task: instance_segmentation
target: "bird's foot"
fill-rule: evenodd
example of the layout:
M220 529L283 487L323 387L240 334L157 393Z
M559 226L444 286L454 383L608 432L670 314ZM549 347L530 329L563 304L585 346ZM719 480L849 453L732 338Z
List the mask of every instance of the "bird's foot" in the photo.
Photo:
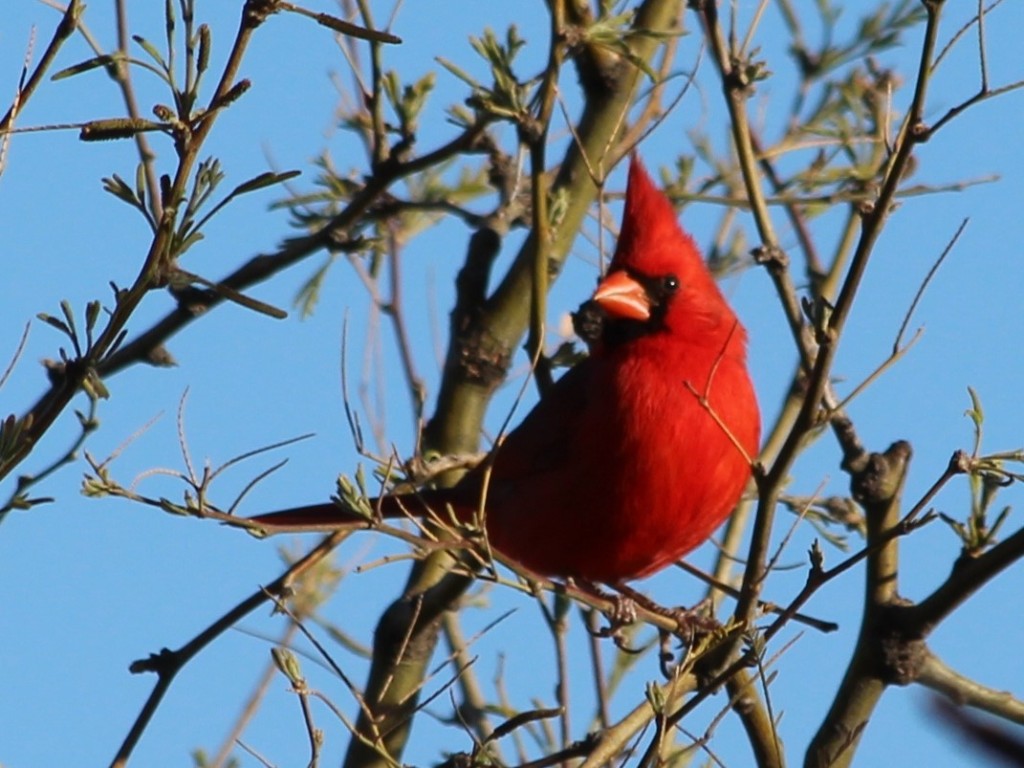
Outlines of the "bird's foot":
M611 625L621 627L627 626L636 622L638 616L637 611L637 604L629 597L619 594L611 594L607 596L612 602L612 608L605 613Z
M680 640L678 635L663 629L659 629L659 651L658 655L659 665L662 675L668 680L674 679L680 671L686 669L692 647L691 643L681 642L678 649L673 649L673 639Z
M657 615L666 617L674 621L677 626L673 633L689 643L696 637L718 629L722 625L714 617L710 611L711 603L708 599L703 600L691 608L662 606L641 593L623 584L618 584L613 587L622 595L646 610Z
M592 582L584 580L570 580L574 585L582 591L592 596L611 603L611 608L600 612L608 620L608 625L594 630L588 630L596 637L612 639L617 648L627 653L633 654L640 653L641 649L636 649L628 645L628 639L623 630L637 621L637 607L635 602L629 597L619 593L611 593L604 590Z
M672 679L680 669L689 668L688 660L692 653L702 653L701 648L706 648L706 642L716 632L721 631L723 625L711 613L711 601L707 598L691 608L663 608L661 612L675 621L676 627L673 631L659 629L660 644L659 661L662 673L668 679ZM672 645L673 638L679 642L679 650L673 650Z
M677 627L675 634L691 643L695 638L721 628L721 623L714 616L711 611L712 605L710 599L706 598L691 608L678 607L667 610L665 614L676 621Z

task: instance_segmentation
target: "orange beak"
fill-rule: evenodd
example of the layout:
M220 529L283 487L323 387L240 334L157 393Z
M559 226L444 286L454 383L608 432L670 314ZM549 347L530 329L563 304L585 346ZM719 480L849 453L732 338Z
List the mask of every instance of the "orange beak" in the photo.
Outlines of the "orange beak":
M610 273L600 282L592 298L612 317L645 321L650 318L651 304L644 287L624 271L620 270Z

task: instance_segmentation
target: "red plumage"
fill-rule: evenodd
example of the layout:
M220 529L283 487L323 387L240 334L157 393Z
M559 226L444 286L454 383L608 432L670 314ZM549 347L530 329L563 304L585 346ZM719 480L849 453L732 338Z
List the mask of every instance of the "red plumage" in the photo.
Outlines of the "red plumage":
M651 574L674 561L707 539L735 506L750 475L750 462L757 454L760 428L757 402L745 361L746 333L719 290L692 239L680 229L670 203L635 157L630 165L623 223L613 260L591 303L601 315L589 356L562 377L505 440L492 459L485 510L487 537L496 550L538 573L614 583ZM380 499L384 516L422 513L426 505L442 513L447 503L464 520L472 519L480 499L484 465L468 473L454 488ZM335 505L323 504L253 517L272 530L325 530L361 521Z

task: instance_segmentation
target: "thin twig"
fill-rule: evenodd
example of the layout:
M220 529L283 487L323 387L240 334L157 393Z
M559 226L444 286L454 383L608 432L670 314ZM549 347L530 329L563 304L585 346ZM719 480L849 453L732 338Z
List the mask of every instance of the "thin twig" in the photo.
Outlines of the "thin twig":
M914 312L929 284L965 229L969 219L964 218L956 231L930 269L919 287L905 315L893 344L892 356L896 356L900 349L903 336Z

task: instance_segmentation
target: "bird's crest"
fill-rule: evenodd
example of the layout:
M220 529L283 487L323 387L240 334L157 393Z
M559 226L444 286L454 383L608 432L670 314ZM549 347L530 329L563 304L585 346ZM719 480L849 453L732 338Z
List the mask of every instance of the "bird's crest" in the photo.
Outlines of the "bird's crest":
M622 269L651 277L674 275L679 278L686 296L689 310L703 314L709 311L716 315L735 318L705 262L694 240L680 228L672 202L650 177L639 158L634 153L630 161L623 219L617 246L609 271Z

